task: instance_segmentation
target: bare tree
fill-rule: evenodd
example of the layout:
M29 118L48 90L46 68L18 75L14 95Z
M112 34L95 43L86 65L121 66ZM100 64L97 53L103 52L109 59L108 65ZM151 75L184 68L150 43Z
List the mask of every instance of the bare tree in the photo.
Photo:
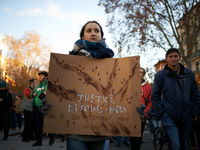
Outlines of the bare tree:
M183 59L187 67L191 68L190 61L191 63L191 57L188 55L193 49L199 33L200 31L200 4L199 0L99 0L99 6L105 7L105 11L108 15L107 21L107 25L114 37L113 43L114 41L115 46L118 50L119 55L123 52L132 52L137 53L144 52L146 56L150 53L145 53L149 49L155 54L172 47L179 48ZM186 43L181 40L181 29L184 29L185 39ZM184 49L184 45L186 45L186 49Z
M50 46L47 46L43 44L38 34L34 32L26 32L22 38L21 39L17 39L12 36L8 35L6 35L6 37L3 42L9 47L9 52L6 57L7 59L7 66L6 71L8 76L14 79L16 83L16 87L18 90L22 90L27 86L28 82L29 79L37 77L37 73L42 69L43 70L48 70L48 67L50 55Z

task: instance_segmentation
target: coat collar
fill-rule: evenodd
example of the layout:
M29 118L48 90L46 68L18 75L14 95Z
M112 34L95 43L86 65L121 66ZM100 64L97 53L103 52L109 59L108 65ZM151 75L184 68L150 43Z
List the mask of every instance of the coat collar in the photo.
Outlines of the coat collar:
M179 62L180 70L179 75L176 74L175 71L173 71L170 67L169 69L168 64L166 64L164 69L167 71L167 76L172 77L174 77L182 75L187 75L188 74L187 71L186 71L184 66L180 63Z

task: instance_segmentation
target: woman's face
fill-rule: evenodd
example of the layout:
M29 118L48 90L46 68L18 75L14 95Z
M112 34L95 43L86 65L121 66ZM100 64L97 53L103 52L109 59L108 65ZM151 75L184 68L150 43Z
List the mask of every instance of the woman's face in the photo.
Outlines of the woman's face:
M99 26L95 23L89 23L85 26L84 35L82 36L82 40L87 40L93 42L97 42L101 40L102 38L101 34L101 30Z

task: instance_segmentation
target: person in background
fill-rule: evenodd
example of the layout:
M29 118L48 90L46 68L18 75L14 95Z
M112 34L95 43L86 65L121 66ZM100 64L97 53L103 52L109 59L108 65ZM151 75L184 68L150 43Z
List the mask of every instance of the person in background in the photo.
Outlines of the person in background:
M33 98L33 107L35 107L35 115L36 129L36 133L37 139L35 143L31 146L42 146L42 141L43 127L44 115L41 111L41 107L43 106L43 100L45 100L46 96L47 87L48 79L48 73L45 71L40 71L42 72L38 73L40 82L31 93L31 98ZM55 140L55 134L48 134L50 138L49 145L53 145Z
M191 150L196 150L196 143L197 143L199 150L200 148L200 106L199 109L197 117L193 118L190 132L190 137L189 141L191 145Z
M120 147L121 146L121 137L120 136L116 136L116 141L117 145L115 146ZM123 138L122 136L123 140L123 144L129 147L130 146L128 142L128 138L129 137L125 136Z
M7 140L9 131L9 114L10 108L12 105L12 96L8 89L5 87L7 87L6 82L2 81L1 83L0 81L0 128L4 131L4 135L3 140Z
M141 122L141 137L132 137L130 138L131 148L133 150L140 150L141 145L142 141L142 137L145 126L146 121L147 117L147 115L152 105L151 100L151 87L144 79L146 73L144 68L141 67L140 69L140 73L141 87L141 103L146 106L145 110L144 111L144 117Z
M12 107L11 111L12 123L11 127L12 125L12 131L15 131L17 126L18 126L17 119L17 117L14 109L15 107L15 101L17 100L17 96L14 95L12 99L12 104L11 109Z
M13 114L14 112L15 114L14 109L15 96L11 94L12 96L12 104L10 108L9 115L9 129L12 128L10 129L15 130L13 127L13 123L14 125L13 121L14 123Z
M103 32L102 28L98 22L94 21L88 21L82 28L80 34L80 40L76 41L74 47L74 49L69 53L72 55L79 55L86 56L89 58L99 58L101 59L106 58L110 58L114 56L114 52L110 49L107 46L103 37ZM80 150L91 150L89 149L101 150L108 149L108 147L105 147L105 140L109 139L110 137L104 136L100 136L80 135L68 135L67 138L67 150L75 150L73 149ZM110 144L106 144L107 146Z
M23 136L22 141L25 142L29 142L32 138L33 140L33 135L34 129L33 129L35 125L34 124L33 116L34 116L33 108L32 106L33 98L31 98L31 93L34 89L37 83L37 80L35 79L31 79L29 82L29 86L25 88L24 93L24 98L23 100L22 107L24 110L24 125Z
M179 50L175 48L169 48L166 53L166 60L168 63L164 68L164 69L156 73L153 84L151 98L153 105L161 119L163 126L165 132L167 136L168 148L170 150L187 150L187 143L191 126L191 122L197 115L200 103L200 95L199 90L194 74L190 69L186 68L180 63L181 56Z
M18 124L18 127L20 131L22 127L22 122L23 124L22 119L23 112L22 103L22 96L20 95L16 97L17 99L14 104L14 109L16 117L16 121L15 124Z

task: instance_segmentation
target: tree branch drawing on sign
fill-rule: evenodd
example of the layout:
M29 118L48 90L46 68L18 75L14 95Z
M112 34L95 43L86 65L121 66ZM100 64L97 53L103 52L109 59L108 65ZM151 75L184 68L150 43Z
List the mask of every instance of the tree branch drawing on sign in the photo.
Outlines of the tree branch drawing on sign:
M120 68L118 68L118 59L115 59L114 63L113 64L112 69L110 73L106 72L107 76L108 74L107 82L106 86L103 86L100 82L101 78L100 77L100 73L98 73L98 75L99 79L94 78L86 72L84 72L85 65L83 68L81 65L75 66L70 65L64 62L64 60L60 60L56 55L52 54L52 56L55 60L58 66L62 67L65 70L77 73L78 77L78 81L79 80L85 84L93 86L100 95L106 96L113 95L115 99L115 97L121 97L115 101L116 104L120 103L127 100L127 104L130 104L131 102L132 97L128 98L127 97L129 83L132 84L130 81L133 77L135 74L135 70L138 68L139 64L137 63L133 66L131 71L130 74L126 80L124 77L123 82L121 88L117 91L115 91L114 82L116 80L117 74L120 70ZM65 100L72 101L78 101L78 91L75 90L77 89L66 89L62 86L61 85L57 85L56 82L48 81L48 90L52 93L53 93L57 96ZM102 125L107 131L110 127L111 128L111 132L116 135L120 132L119 128L123 131L128 135L130 134L130 133L127 127L119 123L111 123L107 125L103 122L102 121ZM92 124L93 122L86 114L83 110L81 112L86 123ZM102 134L100 130L96 129L92 129L94 133L94 134L98 135ZM109 107L110 103L110 101L108 101L108 103L101 104L107 106L105 107ZM91 71L95 72L96 71L98 66L97 66ZM96 104L90 104L92 103L89 104L96 106ZM88 103L90 102L84 102L84 103ZM81 103L83 104L83 100Z
M107 85L105 87L98 81L94 78L93 78L87 73L82 71L82 70L75 66L70 66L69 64L65 64L64 61L60 61L55 55L52 55L53 57L56 61L59 66L66 70L76 72L80 78L88 84L93 86L99 94L106 96L111 94L115 97L119 95L121 95L120 101L126 100L125 95L126 94L129 82L134 75L135 73L135 69L138 68L138 63L136 63L133 67L131 71L131 73L128 78L124 83L124 84L120 90L118 92L114 93L113 84L116 78L117 74L118 59L115 60L112 71L109 76L107 81Z

